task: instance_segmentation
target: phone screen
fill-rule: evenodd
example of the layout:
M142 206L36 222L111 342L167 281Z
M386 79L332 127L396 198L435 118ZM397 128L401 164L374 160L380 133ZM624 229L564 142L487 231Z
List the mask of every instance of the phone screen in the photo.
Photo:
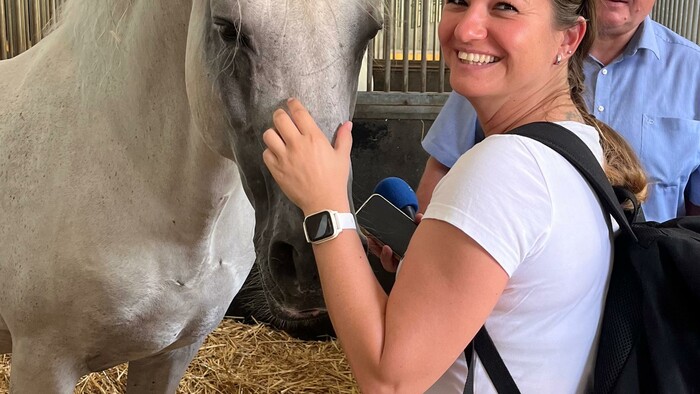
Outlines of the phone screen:
M385 244L391 247L394 253L399 259L404 256L410 240L417 226L415 222L407 215L379 194L372 194L358 210L356 215L360 229L366 236L374 238L380 244Z

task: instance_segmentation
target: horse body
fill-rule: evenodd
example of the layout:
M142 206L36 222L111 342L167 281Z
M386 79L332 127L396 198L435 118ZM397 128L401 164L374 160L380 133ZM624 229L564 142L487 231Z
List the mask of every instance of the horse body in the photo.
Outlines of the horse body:
M205 336L215 328L257 259L265 288L270 289L270 315L302 322L324 314L312 258L300 232L301 214L281 194L262 164L260 136L270 124L271 113L290 96L300 97L321 115L319 124L330 133L350 115L361 48L376 29L376 4L360 2L342 6L324 5L318 13L305 1L291 2L285 7L270 1L192 0L159 0L98 2L71 0L59 27L32 49L0 65L0 201L0 352L12 352L11 391L16 392L69 392L81 375L129 361L128 390L172 392ZM346 45L350 48L320 51L318 33L331 45ZM221 23L237 32L235 43L221 28ZM298 61L292 55L317 56ZM339 19L320 23L330 15Z

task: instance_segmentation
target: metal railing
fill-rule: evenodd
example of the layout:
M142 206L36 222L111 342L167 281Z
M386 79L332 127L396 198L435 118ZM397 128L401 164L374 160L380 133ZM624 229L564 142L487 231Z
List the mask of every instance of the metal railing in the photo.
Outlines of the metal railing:
M381 83L381 90L388 92L398 90L405 92L412 91L426 92L430 91L445 92L445 64L441 54L437 31L443 4L443 0L389 0L385 9L384 29L380 33L369 45L368 52L368 68L373 71L367 74L367 91L375 90L374 81ZM428 67L437 78L429 89ZM412 85L410 75L416 75L420 83ZM401 77L400 83L392 83L392 75ZM411 72L411 70L419 67L419 72ZM383 74L383 78L376 78Z
M657 0L651 14L652 19L668 27L672 30L697 44L700 44L700 0Z
M441 54L437 31L444 0L388 0L385 10L385 27L375 39L371 41L367 56L368 69L366 82L367 90L414 92L443 92L450 89L444 60ZM65 0L0 0L0 60L16 56L41 40L46 30L54 20ZM700 0L657 0L652 13L654 19L694 42L700 43Z
M367 91L394 91L443 92L450 89L443 59L440 55L440 49L437 37L437 29L443 4L442 0L389 0L385 16L384 30L370 43L368 54L368 69L373 71L367 73ZM695 43L700 45L700 0L657 0L651 14L653 19ZM411 72L416 62L420 62L420 72ZM396 77L401 80L396 84Z
M0 0L0 60L13 57L25 51L42 39L46 28L50 26L61 6L67 0Z

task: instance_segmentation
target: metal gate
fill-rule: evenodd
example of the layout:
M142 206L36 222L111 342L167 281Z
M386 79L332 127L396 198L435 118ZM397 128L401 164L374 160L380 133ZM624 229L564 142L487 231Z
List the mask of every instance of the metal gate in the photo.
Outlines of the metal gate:
M372 71L367 73L367 91L442 92L450 90L445 64L441 56L437 34L437 29L443 4L443 0L389 0L386 7L384 28L370 44L368 54L367 68ZM651 14L653 19L695 43L700 45L700 0L657 0Z
M657 0L651 14L652 19L668 27L674 31L697 44L700 44L700 0Z
M368 49L366 82L366 90L412 92L443 92L450 91L448 73L440 51L437 30L444 0L387 0L385 10L385 27L371 43ZM16 56L38 42L51 27L62 6L67 0L0 0L0 60ZM654 19L694 42L700 43L700 0L657 0L652 13Z
M0 60L9 58L18 55L32 46L42 39L44 34L51 25L61 6L67 0L0 0Z

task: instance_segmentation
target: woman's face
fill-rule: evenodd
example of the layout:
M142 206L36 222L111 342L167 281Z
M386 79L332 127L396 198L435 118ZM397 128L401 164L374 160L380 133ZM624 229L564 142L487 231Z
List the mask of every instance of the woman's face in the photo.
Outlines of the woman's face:
M512 97L532 94L539 91L554 74L554 63L562 42L563 32L554 28L552 0L447 0L439 28L440 40L445 58L451 72L450 80L452 88L468 98L489 97Z

